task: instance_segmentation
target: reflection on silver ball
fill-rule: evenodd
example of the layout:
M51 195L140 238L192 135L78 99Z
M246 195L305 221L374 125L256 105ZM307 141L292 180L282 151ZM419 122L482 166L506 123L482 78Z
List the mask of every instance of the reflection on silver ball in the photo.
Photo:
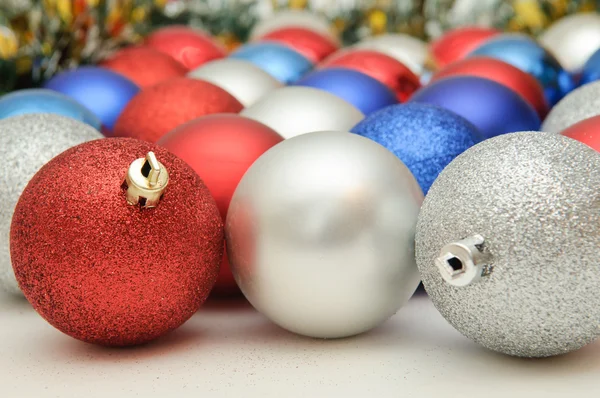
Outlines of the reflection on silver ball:
M490 139L471 148L454 160L440 175L433 185L423 205L417 226L416 245L417 262L425 287L437 309L461 333L488 348L506 354L524 357L546 357L574 351L591 342L600 334L600 264L598 260L600 235L600 155L582 143L554 133L526 132L509 134Z
M429 55L428 45L423 41L406 34L391 33L367 38L352 46L352 48L356 48L372 50L380 52L390 56L396 59L412 70L416 74L419 76L425 72L425 64Z
M250 106L269 92L283 86L280 82L268 73L248 61L230 58L226 58L207 63L192 71L188 75L188 77L207 81L214 84L223 89L232 95L246 107Z
M331 39L337 43L339 39L333 30L327 18L320 14L309 11L301 10L282 10L270 15L257 23L252 29L250 36L250 40L255 40L269 33L282 28L291 27L301 27L321 34Z
M542 131L558 133L578 122L583 120L600 114L600 81L584 85L575 90L570 93L554 106L543 122L541 129Z
M579 13L563 17L553 24L544 32L539 37L539 42L550 51L551 51L565 69L571 72L576 72L580 70L592 54L600 48L600 15L594 12L588 13Z
M13 294L21 294L11 264L9 246L10 227L14 209L23 190L40 167L65 150L81 143L103 137L101 133L88 125L74 119L52 114L29 114L4 119L0 121L0 158L2 162L0 169L0 180L2 184L0 191L0 287Z
M316 132L286 140L270 149L251 166L236 189L229 208L226 224L227 247L232 270L237 282L247 299L262 313L283 328L302 335L320 338L340 338L365 332L379 325L396 312L413 294L419 282L414 256L414 229L423 195L416 181L404 164L382 146L361 136L345 132Z
M342 99L332 94L318 89L307 87L285 87L273 91L253 105L243 110L240 115L256 120L272 128L286 139L302 134L318 131L348 131L364 118L364 114L354 106Z

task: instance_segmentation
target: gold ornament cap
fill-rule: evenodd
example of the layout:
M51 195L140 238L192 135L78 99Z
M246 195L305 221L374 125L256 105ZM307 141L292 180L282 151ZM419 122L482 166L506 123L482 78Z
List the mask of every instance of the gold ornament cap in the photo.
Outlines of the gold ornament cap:
M145 158L141 158L134 161L130 166L127 172L124 183L126 190L126 198L129 205L139 205L144 208L152 208L157 206L169 182L169 175L167 170L163 164L159 162L153 152L148 152Z

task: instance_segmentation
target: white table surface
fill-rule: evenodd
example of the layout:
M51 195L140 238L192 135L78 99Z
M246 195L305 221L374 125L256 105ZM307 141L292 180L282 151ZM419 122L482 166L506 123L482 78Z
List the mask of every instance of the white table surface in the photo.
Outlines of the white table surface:
M0 398L35 397L119 398L123 397L206 398L235 397L288 398L353 397L376 398L399 397L496 398L600 397L600 341L577 352L560 357L540 360L524 360L496 354L481 348L460 335L438 314L426 296L420 293L384 325L364 335L348 339L324 341L295 336L273 325L244 302L211 302L180 329L150 345L125 349L109 349L78 342L53 329L23 300L15 300L0 292Z

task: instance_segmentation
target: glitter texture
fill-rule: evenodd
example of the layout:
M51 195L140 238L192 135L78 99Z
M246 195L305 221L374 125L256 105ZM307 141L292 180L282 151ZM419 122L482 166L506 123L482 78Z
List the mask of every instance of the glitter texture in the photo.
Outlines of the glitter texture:
M144 89L127 106L117 121L114 130L114 136L136 138L151 142L155 142L167 133L182 124L205 115L219 113L237 113L243 109L242 104L223 89L205 81L182 77L169 80L155 86Z
M548 132L558 133L578 122L583 120L600 114L600 81L598 82L590 83L582 86L570 93L552 108L542 125L541 130Z
M223 250L223 226L217 207L208 190L190 167L165 149L133 139L112 138L84 144L64 152L41 169L26 188L16 208L11 231L11 251L16 276L25 295L37 311L51 324L68 335L87 342L115 346L133 345L150 341L178 327L193 315L205 300L217 278ZM150 210L128 205L121 185L131 161L146 156L147 151L154 151L158 160L169 170L169 184L158 207Z
M9 246L10 225L14 209L21 194L30 180L41 167L55 156L69 148L87 141L98 139L103 137L99 131L77 120L53 114L29 114L7 118L0 122L0 158L3 162L0 168L0 179L2 186L0 193L0 287L14 294L21 294L11 264Z
M384 146L398 157L411 170L425 194L442 169L458 155L482 139L480 133L471 123L459 116L447 110L431 105L425 104L412 103L408 104L392 106L375 113L368 117L353 128L353 132L373 140Z
M426 289L438 310L461 333L490 349L510 355L525 357L544 357L575 351L599 336L600 304L600 264L597 257L600 242L600 155L590 148L572 139L551 133L527 132L504 135L476 145L454 160L440 175L431 188L422 208L417 227L416 242L417 263ZM454 287L443 280L434 262L444 245L473 235L480 234L485 238L485 246L493 257L491 274L465 287Z

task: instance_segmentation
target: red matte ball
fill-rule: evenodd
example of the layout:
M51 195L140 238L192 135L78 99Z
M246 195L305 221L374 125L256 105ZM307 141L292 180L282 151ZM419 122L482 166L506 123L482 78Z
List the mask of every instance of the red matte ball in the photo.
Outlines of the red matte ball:
M573 125L561 132L562 135L575 139L587 145L600 153L600 116L595 116L579 122Z
M421 84L419 78L407 67L402 63L394 58L377 51L357 49L351 49L336 53L325 60L318 66L319 68L338 67L343 67L355 70L370 76L382 83L394 91L400 103L407 101L414 92L420 88Z
M156 142L164 135L182 124L202 116L219 113L238 113L243 109L243 105L233 96L221 88L217 86L202 80L187 78L176 78L145 89L135 96L127 105L118 119L113 129L114 137L130 137L152 142Z
M283 140L281 136L270 128L259 122L237 115L220 114L203 117L179 127L162 138L158 143L183 160L194 169L206 185L215 199L223 220L225 220L231 199L238 184L244 174L254 161L270 148ZM221 296L239 293L236 283L230 270L226 254L225 253L219 277L214 289L214 293Z
M272 31L261 37L258 41L273 41L288 46L301 54L314 63L319 62L329 55L336 51L338 48L337 44L327 37L319 33L306 28L296 27L287 27Z
M16 276L23 293L39 314L60 331L82 341L109 346L125 346L146 343L180 326L196 312L208 296L216 280L223 251L223 224L214 200L206 187L191 167L163 148L137 140L121 138L112 138L88 142L63 152L40 169L27 186L16 207L11 227L11 256ZM130 163L139 158L144 158L151 150L169 173L168 186L156 208L143 208L127 204L123 182Z
M462 75L482 77L499 83L511 89L523 97L537 112L541 119L545 117L549 110L549 105L546 99L542 85L531 75L507 63L493 58L485 57L471 57L451 64L434 74L431 79L431 82L448 77Z
M100 66L104 67L120 74L128 78L142 88L148 87L176 77L181 77L186 75L188 71L184 66L171 57L148 46L136 46L122 49L103 61Z
M466 27L462 27L451 30L432 42L430 46L430 54L433 61L437 68L442 68L454 62L464 58L481 44L493 37L501 32L495 29L483 27L471 26Z
M202 32L186 26L176 25L172 25L166 27L160 28L153 32L147 38L144 43L170 56L185 66L188 70L192 70L209 61L222 58L226 56L226 49L208 35Z

